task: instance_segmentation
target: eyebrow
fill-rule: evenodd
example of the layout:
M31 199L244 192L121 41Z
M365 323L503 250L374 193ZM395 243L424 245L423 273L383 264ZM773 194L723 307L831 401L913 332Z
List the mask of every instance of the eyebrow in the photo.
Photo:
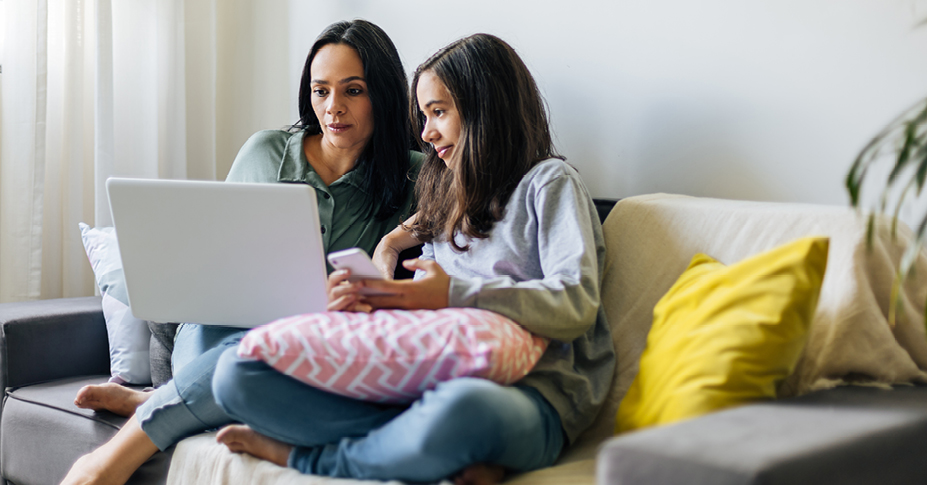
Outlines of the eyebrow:
M434 99L435 100L431 100L426 103L425 102L424 108L428 108L435 104L440 104L448 102L444 100Z
M359 81L366 82L364 78L360 76L350 76L339 81L339 84L345 84L354 81ZM313 84L317 84L326 85L331 84L326 80L315 79L310 81Z

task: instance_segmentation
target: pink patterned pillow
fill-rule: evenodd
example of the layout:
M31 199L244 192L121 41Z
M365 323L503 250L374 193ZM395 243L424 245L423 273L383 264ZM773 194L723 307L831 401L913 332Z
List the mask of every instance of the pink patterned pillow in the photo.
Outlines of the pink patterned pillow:
M261 360L283 373L315 387L353 398L378 402L399 403L413 401L440 382L463 376L482 377L501 384L510 384L524 377L533 367L547 346L548 340L533 335L510 319L489 311L467 308L449 308L435 311L378 310L372 313L329 312L300 315L284 318L252 330L242 340L238 349L238 356Z

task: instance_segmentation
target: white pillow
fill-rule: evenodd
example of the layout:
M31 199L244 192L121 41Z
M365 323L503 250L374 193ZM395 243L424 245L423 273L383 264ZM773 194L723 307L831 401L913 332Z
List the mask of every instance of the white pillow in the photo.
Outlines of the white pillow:
M123 269L114 227L92 228L86 224L79 223L82 240L102 296L102 307L107 329L110 350L111 382L137 384L150 384L151 380L149 348L151 336L147 321L135 318L129 309Z

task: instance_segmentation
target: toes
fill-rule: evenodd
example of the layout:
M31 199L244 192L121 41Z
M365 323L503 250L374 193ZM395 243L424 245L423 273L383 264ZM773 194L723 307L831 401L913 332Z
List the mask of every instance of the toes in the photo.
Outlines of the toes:
M232 425L223 427L219 430L216 436L216 441L219 443L225 443L229 440L229 436L231 432Z
M240 438L246 429L250 429L240 425L229 425L224 427L218 432L216 437L217 441L228 445L231 442L236 441L240 441Z
M236 425L230 425L221 429L218 433L216 437L217 442L223 444L233 453L249 453L246 441L249 433L250 429L244 426Z
M92 393L92 386L83 386L77 393L74 400L74 403L79 406L88 400L88 396Z

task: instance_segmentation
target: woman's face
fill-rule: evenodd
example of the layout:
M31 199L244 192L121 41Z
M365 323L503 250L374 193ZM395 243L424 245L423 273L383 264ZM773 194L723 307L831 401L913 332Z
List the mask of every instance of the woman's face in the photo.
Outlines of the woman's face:
M312 105L322 130L323 142L340 149L363 149L373 134L374 124L372 103L369 97L364 72L363 62L354 48L344 44L328 44L317 51L310 66Z
M449 167L461 133L459 113L448 90L442 81L431 71L425 71L420 75L416 90L417 100L425 118L425 122L421 136L423 141L432 144L437 154Z

